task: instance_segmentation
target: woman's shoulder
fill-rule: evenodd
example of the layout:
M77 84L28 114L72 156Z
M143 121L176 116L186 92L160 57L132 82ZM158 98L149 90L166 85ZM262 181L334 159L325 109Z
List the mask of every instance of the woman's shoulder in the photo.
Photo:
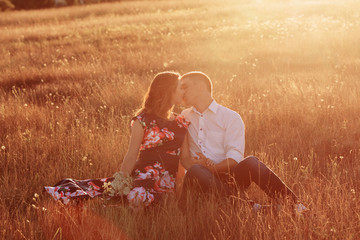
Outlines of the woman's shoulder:
M132 118L131 125L133 125L134 121L138 120L140 124L144 127L146 127L147 123L147 118L148 120L147 114L144 112L142 112L138 114Z

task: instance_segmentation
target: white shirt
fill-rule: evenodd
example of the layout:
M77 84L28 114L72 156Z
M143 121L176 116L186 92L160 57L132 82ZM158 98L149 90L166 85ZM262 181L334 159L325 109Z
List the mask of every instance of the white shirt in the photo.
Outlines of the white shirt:
M189 145L191 156L196 157L196 152L201 152L208 158L216 163L219 163L228 158L232 158L238 163L244 159L245 137L245 126L239 114L232 110L218 104L214 99L207 109L202 113L198 112L195 107L188 108L182 111L181 115L184 115L187 120L191 122L188 128Z

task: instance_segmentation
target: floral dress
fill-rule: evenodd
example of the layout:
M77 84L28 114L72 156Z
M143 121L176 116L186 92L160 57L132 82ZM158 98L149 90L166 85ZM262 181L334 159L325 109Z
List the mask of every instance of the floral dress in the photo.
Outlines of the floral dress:
M175 179L178 169L180 154L180 148L185 136L189 122L182 116L176 116L172 121L161 118L151 114L142 113L132 119L131 125L137 119L144 129L144 135L140 149L139 157L131 174L133 178L133 186L126 197L131 206L148 206L153 203L160 201L164 193L174 191L175 187ZM52 187L45 187L45 191L49 193L55 200L59 200L66 204L72 199L91 198L102 195L104 191L104 183L111 182L114 178L89 179L85 180L78 180L67 178L57 183Z

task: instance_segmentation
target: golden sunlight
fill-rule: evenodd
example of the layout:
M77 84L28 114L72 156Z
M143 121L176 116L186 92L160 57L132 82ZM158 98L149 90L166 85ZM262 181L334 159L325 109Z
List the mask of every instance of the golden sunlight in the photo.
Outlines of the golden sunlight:
M360 80L360 1L288 0L160 1L156 0L130 1L102 0L0 0L0 61L0 239L7 239L286 239L354 239L359 236L360 208L360 164ZM157 205L151 206L155 193L142 187L124 186L124 179L134 179L132 174L118 180L122 190L116 197L104 193L102 187L110 188L113 174L119 171L128 152L132 152L128 158L136 163L138 151L127 151L133 131L130 124L156 74L164 71L175 71L182 75L191 71L203 71L212 80L213 96L217 103L231 110L232 117L240 115L245 127L240 131L246 142L244 151L233 150L239 155L256 156L290 187L309 212L297 215L298 205L291 205L287 200L275 201L253 182L246 190L234 187L229 198L214 193L200 199L196 193L187 195L186 206L180 197L185 171L179 162L194 159L181 153L179 139L176 151L166 149L174 164L173 174L160 170L162 159L137 177L151 183L164 197ZM138 149L147 150L140 135L146 132L155 142L161 134L163 140L157 146L173 140L173 133L167 128L146 128L146 122L138 122ZM172 96L158 103L166 106L185 96L184 92L179 93L179 75L175 75L172 87L164 87L157 96ZM184 137L188 127L184 119L173 116L177 124L163 118L164 122L173 124ZM216 138L220 147L225 147L222 133L211 128L203 141ZM84 189L69 190L74 179L85 179ZM130 208L128 202L138 197L138 206L146 202L151 208ZM199 94L212 87L208 80L205 88L189 88ZM180 104L172 110L179 114L187 107ZM253 207L270 206L268 212L259 212ZM231 160L227 154L224 158L229 168ZM210 157L202 161L210 165ZM64 179L65 185L55 185Z

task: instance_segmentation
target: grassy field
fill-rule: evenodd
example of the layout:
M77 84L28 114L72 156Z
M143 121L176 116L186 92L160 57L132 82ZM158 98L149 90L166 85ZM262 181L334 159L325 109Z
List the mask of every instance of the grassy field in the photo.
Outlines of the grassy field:
M360 235L360 103L360 3L356 1L265 1L134 1L31 11L7 12L0 15L0 238L5 239L358 239ZM299 196L304 204L312 210L305 216L295 216L289 208L278 214L252 214L248 206L212 199L202 202L193 201L186 213L182 212L175 199L171 198L161 207L135 212L123 206L103 207L100 199L86 202L82 208L60 206L41 191L43 186L52 185L65 176L80 179L110 176L119 169L128 144L129 120L141 103L142 97L154 74L166 70L176 70L182 74L192 70L199 70L208 74L214 82L214 98L220 103L240 113L246 125L246 155L256 155L273 169ZM259 203L266 203L270 200L253 185L247 194Z

